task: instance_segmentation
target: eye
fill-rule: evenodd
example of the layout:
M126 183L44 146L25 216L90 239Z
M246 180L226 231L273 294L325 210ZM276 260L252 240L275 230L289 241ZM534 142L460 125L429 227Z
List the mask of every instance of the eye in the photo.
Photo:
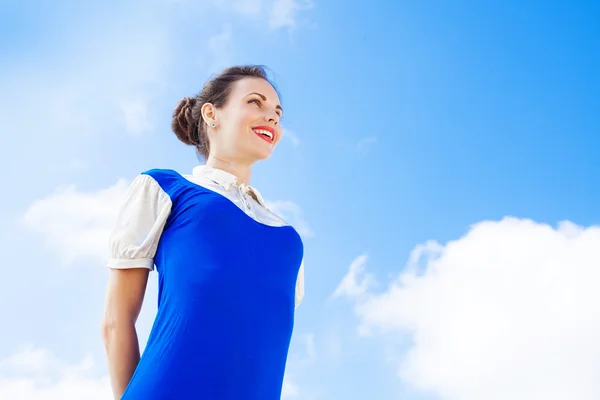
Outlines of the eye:
M255 104L259 106L257 107L262 107L262 103L261 100L257 99L250 99L248 102L248 104L254 103ZM282 118L282 114L279 110L276 112L280 120Z

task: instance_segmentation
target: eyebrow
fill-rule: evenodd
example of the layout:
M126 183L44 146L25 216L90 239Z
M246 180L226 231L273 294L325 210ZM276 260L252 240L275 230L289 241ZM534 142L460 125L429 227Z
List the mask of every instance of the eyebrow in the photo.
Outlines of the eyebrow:
M258 95L263 101L267 101L267 97L261 94L256 92L251 92L253 93L250 93L246 96L254 95ZM283 114L283 110L281 106L279 105L278 104L275 108L280 110Z

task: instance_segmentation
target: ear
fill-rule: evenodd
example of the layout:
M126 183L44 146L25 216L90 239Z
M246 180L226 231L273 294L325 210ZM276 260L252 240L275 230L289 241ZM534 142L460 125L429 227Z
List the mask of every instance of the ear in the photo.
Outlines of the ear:
M216 108L213 104L209 103L204 103L201 109L201 112L202 118L206 124L211 125L211 123L216 123Z

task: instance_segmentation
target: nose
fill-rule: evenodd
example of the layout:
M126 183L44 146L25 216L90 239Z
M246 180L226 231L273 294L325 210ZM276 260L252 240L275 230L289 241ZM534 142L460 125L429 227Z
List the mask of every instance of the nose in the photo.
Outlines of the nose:
M279 120L279 116L276 112L271 110L272 111L268 111L265 115L265 120L268 122L272 122L276 125L278 124Z

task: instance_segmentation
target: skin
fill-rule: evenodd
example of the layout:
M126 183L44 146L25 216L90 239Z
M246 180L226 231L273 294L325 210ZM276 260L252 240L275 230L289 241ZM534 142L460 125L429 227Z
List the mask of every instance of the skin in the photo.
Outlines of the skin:
M133 375L140 358L140 353L137 333L135 325L141 309L149 274L149 270L145 268L134 268L121 270L109 269L109 281L107 286L104 317L102 323L102 335L108 361L109 373L114 399L120 399Z
M243 78L233 84L231 93L225 105L220 108L208 103L202 106L202 117L207 126L211 150L206 164L211 167L222 169L238 177L238 183L249 184L252 166L255 162L269 158L281 138L282 130L279 123L282 113L277 93L267 81L259 78ZM104 317L102 323L102 335L109 366L109 373L114 399L120 399L133 375L140 358L139 344L135 325L141 309L147 284L149 270L145 268L133 268L124 270L110 269L106 295ZM266 126L274 129L275 135L273 143L269 143L256 135L252 128L257 126ZM215 128L210 127L212 123L216 124Z
M245 78L235 83L226 104L221 108L217 108L208 102L202 106L202 118L208 126L208 135L210 143L210 153L205 165L224 170L238 177L238 183L249 184L252 166L255 162L268 158L272 153L281 138L282 130L279 123L282 113L277 93L267 81L259 78ZM269 143L257 136L251 129L257 126L269 126L275 130L275 139L273 143ZM216 124L216 128L211 127L212 122Z

